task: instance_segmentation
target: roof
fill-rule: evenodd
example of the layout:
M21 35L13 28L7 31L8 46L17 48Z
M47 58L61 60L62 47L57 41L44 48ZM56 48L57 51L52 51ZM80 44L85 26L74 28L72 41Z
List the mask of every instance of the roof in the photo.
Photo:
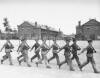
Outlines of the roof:
M20 25L18 26L24 25L22 26L26 25L29 26L33 26L37 28L46 29L53 31L59 32L57 30L51 27L50 26L37 24L37 26L35 26L35 23L27 22L29 21L25 21Z
M83 26L100 26L100 22L95 19L90 19L90 20L82 25Z

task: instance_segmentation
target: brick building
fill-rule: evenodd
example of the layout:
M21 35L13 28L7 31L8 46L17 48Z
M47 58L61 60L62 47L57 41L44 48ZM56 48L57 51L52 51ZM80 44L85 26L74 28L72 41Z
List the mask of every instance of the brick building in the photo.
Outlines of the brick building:
M90 38L95 40L96 38L96 40L100 39L100 22L95 19L90 19L89 21L81 25L81 21L78 22L78 26L76 28L76 37L79 39L90 39Z
M20 38L24 36L28 38L29 39L38 39L36 38L40 39L44 38L44 37L48 39L53 39L55 36L59 39L63 38L61 37L62 33L62 32L54 30L54 29L45 25L40 25L36 23L38 22L33 23L27 22L29 21L25 21L20 25L18 25L18 34L19 38Z

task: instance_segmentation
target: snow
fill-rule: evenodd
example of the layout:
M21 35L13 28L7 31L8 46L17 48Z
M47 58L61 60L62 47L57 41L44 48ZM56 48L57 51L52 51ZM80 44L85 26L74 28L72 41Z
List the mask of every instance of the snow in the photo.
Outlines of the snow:
M35 61L37 61L37 59L33 60L33 63L29 63L33 66L31 67L27 67L25 63L21 63L23 64L20 66L19 66L17 61L16 58L18 55L18 53L16 51L18 47L17 46L19 45L20 41L11 40L13 41L11 41L15 47L12 53L11 53L13 60L14 65L12 66L10 66L8 60L3 63L5 64L0 65L0 77L3 78L8 78L6 77L11 78L100 78L100 74L97 74L93 73L93 70L91 65L90 64L85 67L84 68L82 72L81 71L80 72L78 68L75 60L73 60L73 64L75 71L69 71L69 69L67 65L68 64L64 64L61 68L61 69L58 68L56 64L56 62L57 61L53 60L50 62L50 66L53 68L49 69L45 68L46 67L42 64L43 65L39 65L38 69L35 64ZM100 41L94 41L93 45L97 51L97 52L98 53L94 54L94 58L97 66L97 68L100 72L100 59L99 61L100 55ZM79 41L78 43L81 48L84 48L87 44L87 42L85 41ZM86 59L85 53L83 53L83 54L79 56L81 63L83 63ZM60 59L60 61L63 61L64 60L63 51L59 53ZM30 46L31 48L32 46L32 45L36 42L32 40L28 40L30 41L27 41ZM63 41L58 41L58 43L61 47L62 46L65 44ZM1 40L0 43L0 49L2 46L5 42L5 40ZM34 54L34 52L29 52L29 58L31 58ZM5 53L4 54L4 49L0 54L0 59L2 59L2 57ZM47 41L47 42L49 46L52 45L52 41ZM48 57L49 59L52 55L51 50L48 55ZM41 44L41 41L40 42Z

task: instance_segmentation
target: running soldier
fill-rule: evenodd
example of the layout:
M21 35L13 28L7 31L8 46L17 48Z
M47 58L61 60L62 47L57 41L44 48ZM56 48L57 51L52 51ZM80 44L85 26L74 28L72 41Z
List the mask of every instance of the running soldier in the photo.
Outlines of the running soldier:
M82 49L77 45L77 42L75 38L73 38L73 44L71 46L72 51L72 55L73 55L71 59L73 59L71 60L75 59L78 65L79 69L80 69L81 64L79 60L79 58L77 54L77 51Z
M24 58L20 59L19 60L19 65L21 65L21 62L24 62L22 61L26 62L27 66L30 67L32 66L29 64L28 57L28 51L30 47L29 46L26 42L26 39L24 38L23 37L22 42L19 46L17 52L21 52L22 53L22 57Z
M36 51L36 50L40 45L38 42L37 38L35 41L37 42L32 46L32 47L30 51L34 50L32 49L35 48L35 54L31 59L31 63L32 61L32 60L36 58L37 57L39 61L40 57L40 53L39 55L40 50Z
M42 64L43 59L44 60L46 68L52 68L48 65L47 54L48 53L50 49L46 43L46 40L43 40L42 46L41 44L39 48L38 47L36 51L40 50L41 48L41 57L43 58L39 58L41 59L37 62L36 63L36 64L38 68L38 64Z
M93 64L92 65L92 67L94 71L94 73L100 73L96 68L96 65L93 57L93 53L96 53L96 50L93 48L92 43L93 41L92 40L88 40L88 46L81 51L81 53L79 53L79 55L86 51L87 51L87 55L86 53L87 58L86 62L84 62L81 66L81 71L82 69L82 68L88 64L89 63Z
M49 62L55 58L56 58L57 64L58 66L60 62L59 57L57 53L60 47L59 46L56 42L56 39L52 40L54 41L54 43L51 47L53 50L52 49L53 55L49 60L48 58L48 62Z
M70 40L65 38L66 45L59 50L58 52L59 52L64 49L64 52L65 60L59 64L59 69L63 64L67 63L69 65L70 71L74 71L72 64L71 56L71 52L70 48L71 48L69 45Z
M12 50L14 47L12 43L11 43L9 39L8 38L5 44L4 44L0 51L0 53L3 49L4 47L5 49L5 53L7 54L4 55L2 61L1 59L1 63L2 65L4 61L8 59L9 59L10 65L13 65L12 60L11 54Z
M21 48L22 42L23 44L23 39L21 39L21 43L18 48L17 50L18 54L21 53L21 55L17 57L17 61L19 62L19 59L23 58L23 49ZM25 58L24 61L25 63Z

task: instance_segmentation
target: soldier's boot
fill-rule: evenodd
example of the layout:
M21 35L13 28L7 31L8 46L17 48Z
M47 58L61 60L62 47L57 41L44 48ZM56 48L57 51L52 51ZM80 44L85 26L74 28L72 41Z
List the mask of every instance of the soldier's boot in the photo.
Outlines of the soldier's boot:
M72 67L70 70L71 71L75 71Z
M72 62L69 60L67 61L70 69L70 71L75 71L72 65Z
M83 68L81 64L79 67L80 71L82 71L82 67Z
M75 71L71 63L68 63L70 70L71 71Z
M1 64L3 64L3 60L1 60Z
M57 65L61 64L60 63L59 58L55 60L57 60Z
M21 61L17 61L19 62L19 65L21 65Z
M17 57L17 61L19 62L19 57Z
M51 67L48 65L45 67L50 69Z
M95 73L100 73L100 70L99 72L96 68L96 66L97 65L93 64L92 65L94 72Z
M59 65L59 69L60 69L62 65L66 63L66 60L64 61L60 63L59 63L58 67Z
M13 65L13 63L10 63L10 65Z
M94 73L100 73L100 71L94 71Z
M36 58L37 57L36 53L31 59L31 63L32 61L32 60Z
M33 59L31 57L31 63Z
M35 63L38 68L38 62Z
M61 68L62 64L60 63L58 64L59 70Z
M29 67L31 67L31 65L29 64L26 65Z

